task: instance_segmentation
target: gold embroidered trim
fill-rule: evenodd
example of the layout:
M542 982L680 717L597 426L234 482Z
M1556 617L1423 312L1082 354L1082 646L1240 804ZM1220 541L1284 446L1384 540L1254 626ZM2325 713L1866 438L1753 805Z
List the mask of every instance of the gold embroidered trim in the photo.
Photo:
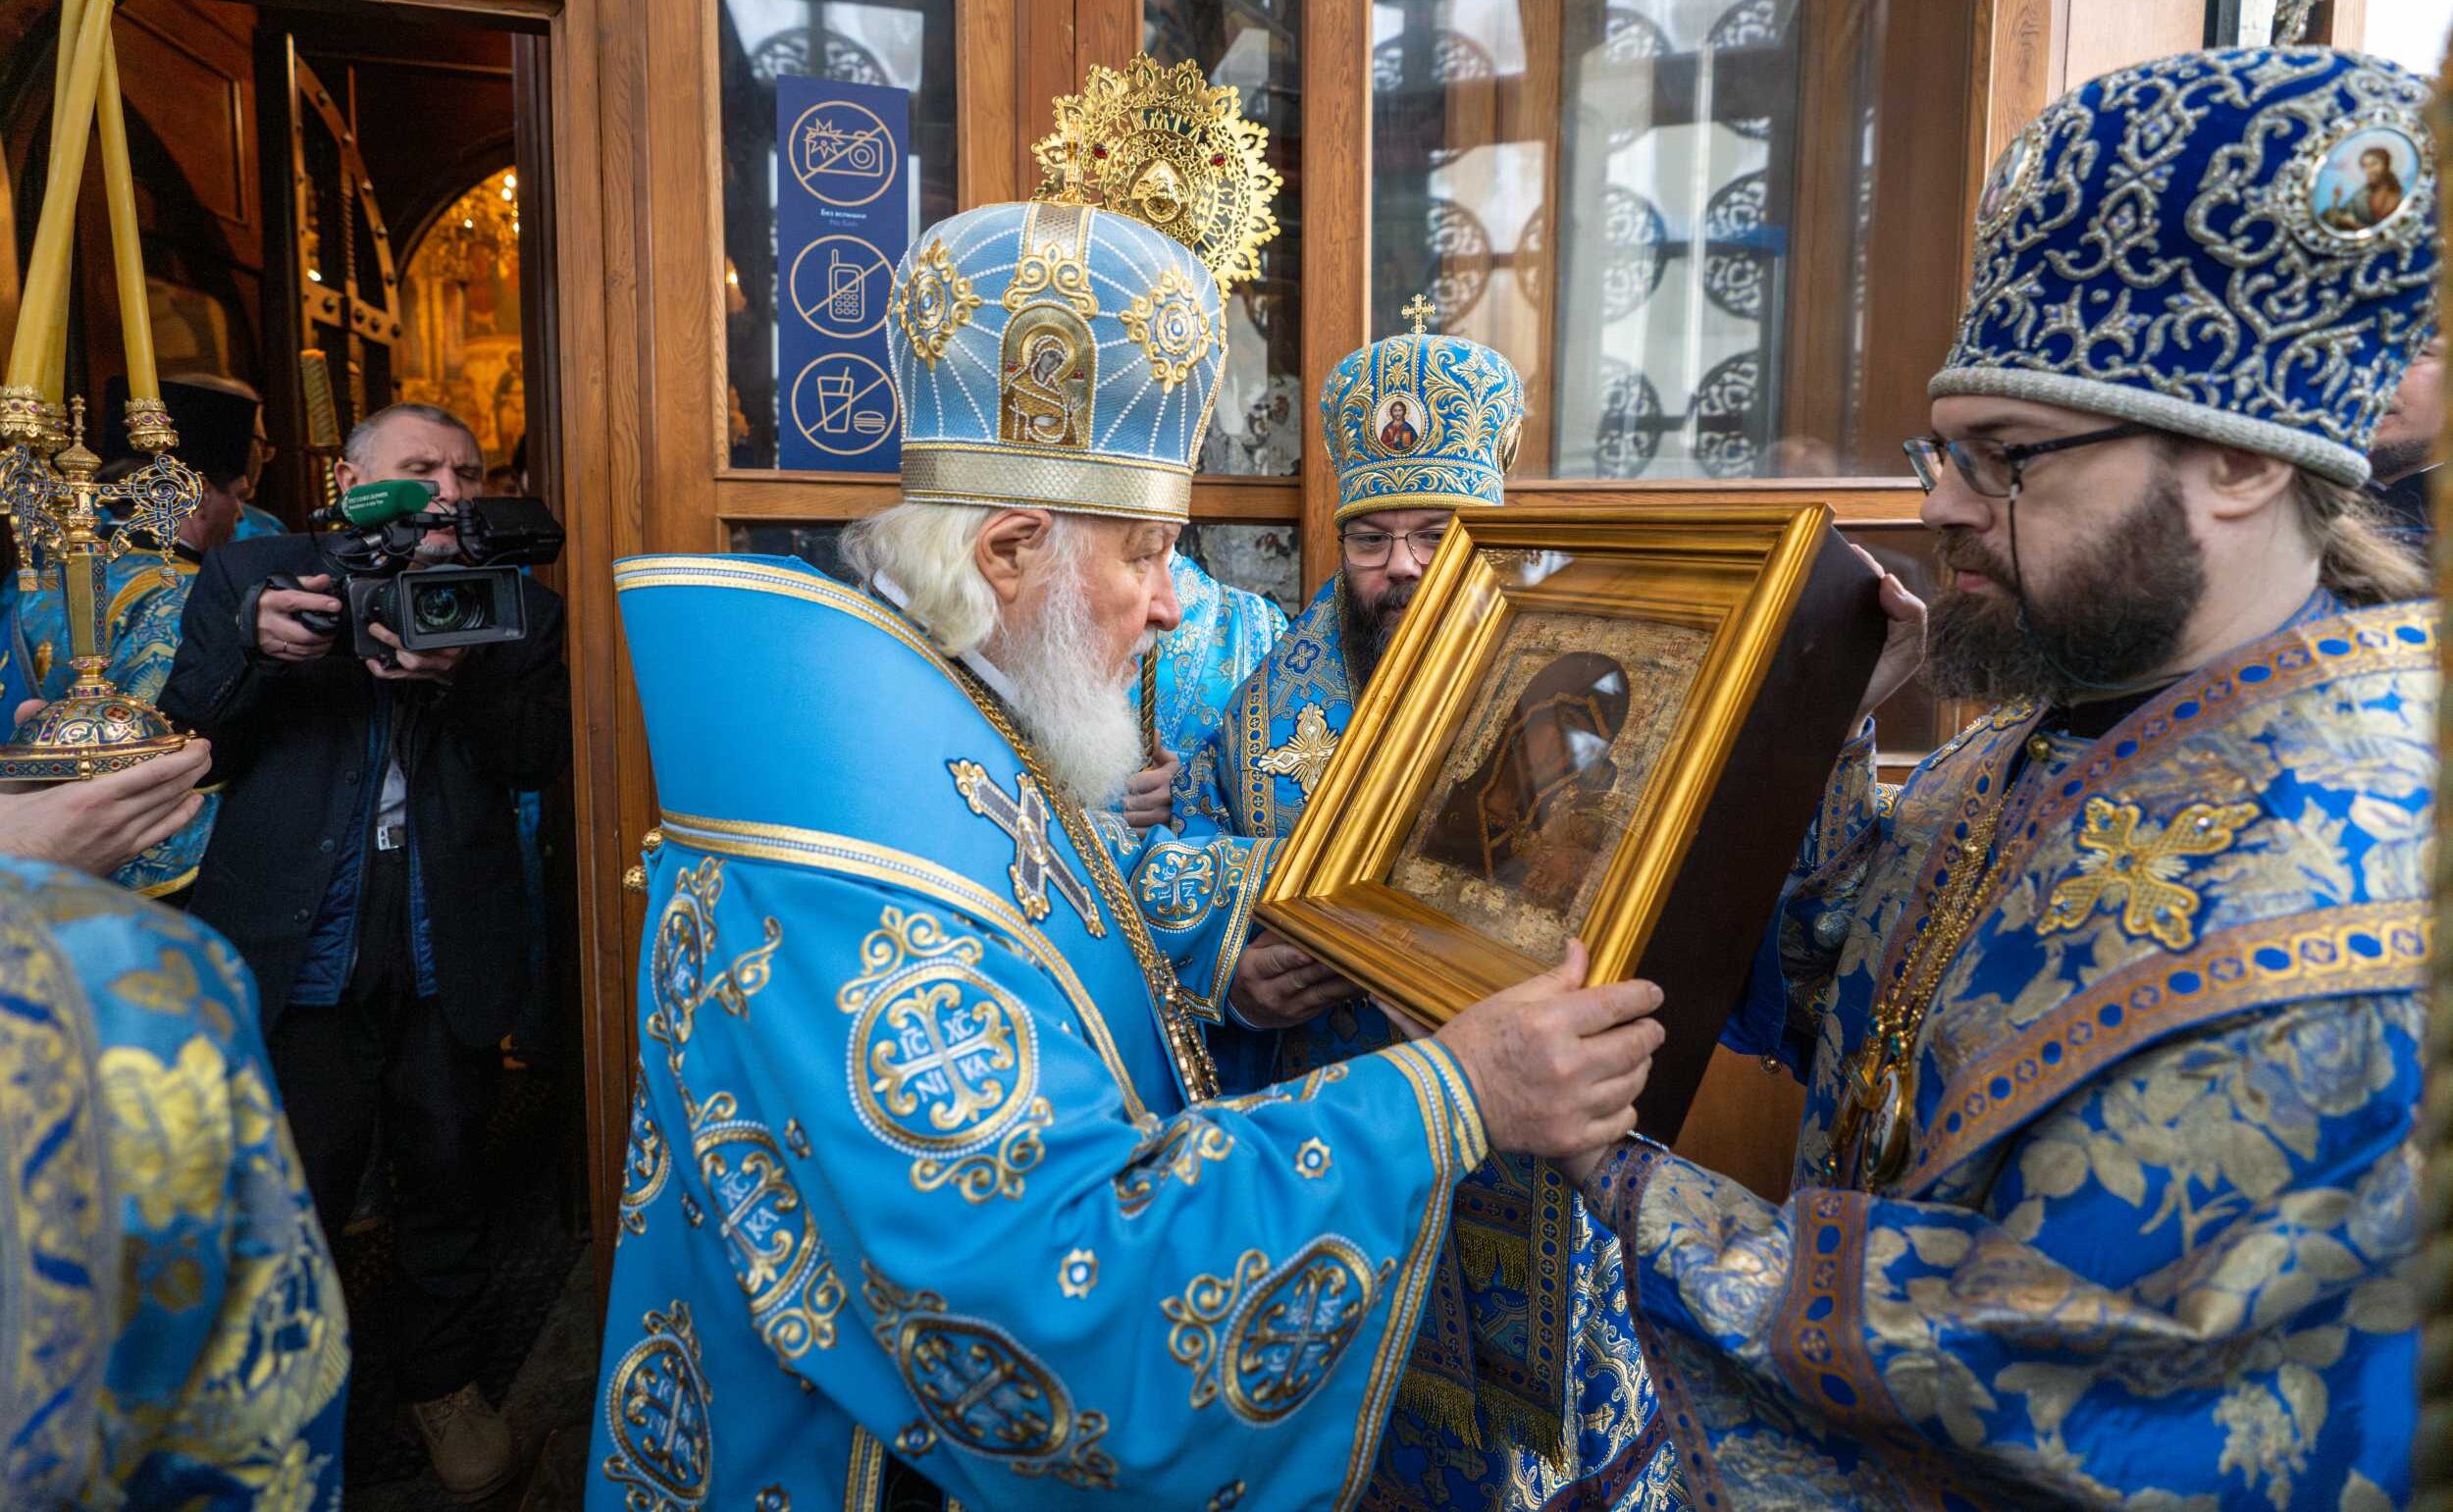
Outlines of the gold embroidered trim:
M905 501L986 505L1018 508L1038 506L1070 512L1124 516L1179 523L1189 517L1190 471L1180 465L1111 456L1085 455L1056 456L1021 446L914 443L904 447L901 492Z
M1335 1505L1349 1508L1376 1464L1380 1440L1419 1325L1422 1300L1432 1276L1457 1178L1479 1161L1487 1147L1476 1104L1455 1095L1464 1078L1445 1050L1425 1040L1391 1047L1378 1053L1400 1070L1415 1094L1434 1167L1434 1181L1414 1242L1401 1265L1387 1322L1359 1412L1345 1481Z
M1017 753L1025 770L1047 797L1076 852L1091 871L1092 883L1117 918L1143 975L1162 1032L1163 1042L1188 1101L1197 1102L1218 1095L1218 1074L1204 1036L1192 1020L1192 995L1178 983L1171 962L1157 950L1138 907L1104 844L1093 833L1081 806L1047 774L1038 753L1008 716L999 698L965 667L956 668L956 680L982 714Z
M839 609L893 637L951 677L951 667L940 652L908 622L862 593L812 572L746 559L691 554L667 554L629 558L616 564L614 578L617 594L637 589L667 587L708 587L776 595Z
M1057 982L1085 1025L1086 1035L1121 1090L1127 1115L1138 1120L1148 1113L1098 1009L1065 956L1012 905L965 877L915 856L846 836L786 826L684 814L665 809L662 816L668 843L679 843L704 853L804 866L917 893L958 910L1004 933Z

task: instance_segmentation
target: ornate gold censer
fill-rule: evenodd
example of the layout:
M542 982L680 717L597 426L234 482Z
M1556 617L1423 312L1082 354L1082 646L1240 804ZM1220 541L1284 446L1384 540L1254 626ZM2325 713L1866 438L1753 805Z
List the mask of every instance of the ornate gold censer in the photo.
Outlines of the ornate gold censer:
M182 748L186 740L158 709L116 689L109 680L108 568L135 550L158 552L166 576L179 527L201 498L199 476L169 453L178 442L159 392L138 239L138 228L110 26L113 0L68 0L63 9L50 161L0 408L0 495L18 552L20 595L58 590L66 596L75 682L0 747L0 779L56 781L95 777ZM83 445L84 400L64 403L69 280L77 195L88 142L100 141L128 367L127 429L131 446L152 458L134 473L108 485L95 481L100 459ZM105 507L115 501L130 506L124 520Z

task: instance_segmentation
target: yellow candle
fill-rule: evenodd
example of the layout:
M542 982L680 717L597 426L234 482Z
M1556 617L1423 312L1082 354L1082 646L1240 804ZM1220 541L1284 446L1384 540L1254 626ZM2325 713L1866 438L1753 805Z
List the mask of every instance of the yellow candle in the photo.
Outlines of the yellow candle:
M100 72L97 121L122 321L130 400L154 400L160 397L153 339L149 321L149 299L142 263L138 220L114 49L106 31Z
M30 386L40 383L56 327L66 324L66 296L77 193L98 91L101 60L111 14L111 0L89 0L81 19L67 98L67 120L77 124L54 141L41 213L28 262L18 324L12 341L6 377L10 386Z
M51 140L55 147L64 139L69 129L68 104L76 46L84 9L84 0L64 0L55 51L55 74ZM61 401L64 395L68 331L64 320L57 323L49 340L40 385L44 398L53 404Z

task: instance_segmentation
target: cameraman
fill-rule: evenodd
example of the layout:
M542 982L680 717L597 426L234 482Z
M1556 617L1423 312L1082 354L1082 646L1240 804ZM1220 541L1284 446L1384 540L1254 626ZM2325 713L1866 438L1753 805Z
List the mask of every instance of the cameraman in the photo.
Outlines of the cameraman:
M497 1047L532 988L514 794L552 783L569 760L569 711L559 597L522 576L527 639L505 644L396 654L396 666L335 652L351 628L325 537L291 534L237 542L207 555L186 605L181 647L160 705L213 741L213 779L229 784L190 908L233 940L258 977L272 1058L319 1215L336 1238L348 1221L382 1118L397 1185L393 1216L401 1390L446 1491L468 1498L507 1481L514 1470L509 1431L477 1390L473 1307L487 1281L481 1147L501 1066ZM484 469L475 436L444 409L403 402L372 414L351 432L336 473L342 489L405 477L434 483L439 512L475 494ZM460 548L454 531L426 533L410 571L453 560ZM338 635L311 629L302 610L339 616ZM267 586L276 573L295 577L298 589Z

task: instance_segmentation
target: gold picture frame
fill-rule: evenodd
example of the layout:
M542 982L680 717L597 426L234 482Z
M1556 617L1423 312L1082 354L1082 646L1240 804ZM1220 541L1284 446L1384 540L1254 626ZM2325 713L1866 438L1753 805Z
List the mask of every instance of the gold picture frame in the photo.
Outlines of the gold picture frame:
M1836 532L1830 507L1815 501L1518 507L1457 516L1273 871L1260 916L1395 1010L1432 1026L1555 962L1570 932L1586 940L1596 982L1644 975L1664 987L1671 1029L1643 1100L1645 1128L1671 1138L1712 1051L1878 656L1884 633L1875 578Z

